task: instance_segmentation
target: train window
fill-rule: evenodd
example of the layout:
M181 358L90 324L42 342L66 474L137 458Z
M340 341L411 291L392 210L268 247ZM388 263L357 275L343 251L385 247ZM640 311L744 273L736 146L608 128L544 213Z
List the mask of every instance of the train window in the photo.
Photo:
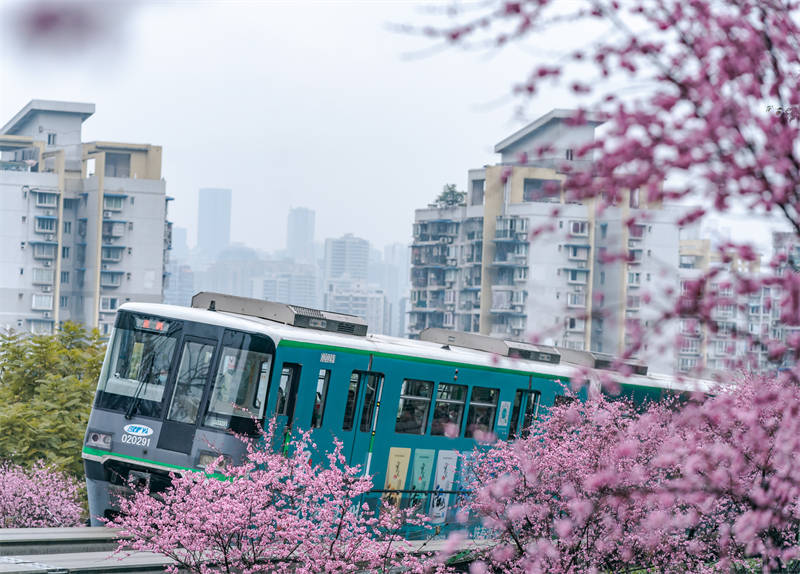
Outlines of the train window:
M278 397L276 405L276 416L287 416L290 420L293 415L295 401L297 390L297 382L299 378L300 369L300 365L284 363L281 374L278 390Z
M320 428L322 425L331 371L324 369L319 369L315 398L311 421L311 428Z
M382 379L382 375L371 373L365 373L366 386L360 428L361 431L370 431L372 427L373 418L375 414L375 408L378 392L378 387Z
M184 346L174 392L168 415L168 420L192 424L196 422L201 400L205 386L214 352L214 345L191 341L186 341Z
M470 437L478 430L488 432L493 430L496 410L499 394L499 389L481 387L473 387L471 396L467 421L467 427L465 436Z
M523 437L527 436L528 431L533 422L537 418L540 396L539 392L522 389L516 392L510 420L509 438L513 438L517 436L518 432Z
M399 433L416 434L424 434L427 429L427 423L431 400L433 382L405 379L402 386L397 415L395 431Z
M466 386L446 383L438 384L436 403L435 403L431 434L441 436L447 434L448 425L455 425L456 429L456 434L460 434L465 402L466 402Z
M355 416L356 403L358 395L360 376L358 372L353 372L349 382L347 399L345 409L343 424L343 430L352 430L354 422Z
M250 420L262 419L272 357L268 354L245 348L238 348L225 345L223 348L204 421L205 425L219 429L238 428L242 425L232 423L232 417Z
M131 416L137 414L160 418L165 387L181 327L180 322L168 322L157 319L148 319L121 312L110 345L111 349L109 360L100 377L100 388L97 397L97 407L121 411L130 411Z

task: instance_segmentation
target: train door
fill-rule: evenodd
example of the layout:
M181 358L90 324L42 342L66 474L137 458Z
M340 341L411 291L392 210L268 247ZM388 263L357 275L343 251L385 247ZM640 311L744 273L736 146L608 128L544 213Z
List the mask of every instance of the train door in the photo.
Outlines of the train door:
M520 389L516 392L511 414L508 438L510 439L527 436L530 428L537 417L540 395L538 391L527 389Z
M210 374L216 346L216 341L193 336L184 336L176 374L172 383L172 391L166 417L163 423L157 447L169 450L190 454L192 448L203 396Z
M274 438L283 449L287 448L290 437L293 422L299 384L301 369L300 364L288 363L283 363L279 382L277 390L277 396L275 416L275 421L276 425Z
M366 462L367 453L371 452L384 378L383 374L366 371L353 371L350 379L343 423L343 434L351 434L350 446L348 456L348 464L362 464Z

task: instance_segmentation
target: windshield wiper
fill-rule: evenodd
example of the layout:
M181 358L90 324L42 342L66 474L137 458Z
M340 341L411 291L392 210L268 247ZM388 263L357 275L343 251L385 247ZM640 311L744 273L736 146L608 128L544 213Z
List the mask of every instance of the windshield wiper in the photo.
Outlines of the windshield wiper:
M138 407L143 393L149 383L149 381L152 376L152 369L154 362L154 354L150 354L143 363L144 369L143 368L144 377L140 380L135 393L133 399L126 412L125 417L126 420L130 420Z

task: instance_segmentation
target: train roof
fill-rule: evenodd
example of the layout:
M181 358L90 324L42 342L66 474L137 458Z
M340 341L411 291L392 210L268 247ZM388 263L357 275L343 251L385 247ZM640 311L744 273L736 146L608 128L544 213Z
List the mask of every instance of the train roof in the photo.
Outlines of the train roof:
M414 340L375 334L362 336L298 327L259 317L219 310L214 311L196 308L154 303L139 303L129 302L121 305L120 310L157 315L163 317L209 324L247 332L265 334L271 337L276 344L302 346L306 345L334 350L348 350L368 354L425 361L457 367L466 366L500 372L509 372L542 376L567 381L574 375L587 373L586 366L567 363L555 364L523 358L503 356L495 353L436 342ZM710 392L716 385L711 381L676 377L660 374L634 375L623 376L618 373L604 371L625 385L680 392Z

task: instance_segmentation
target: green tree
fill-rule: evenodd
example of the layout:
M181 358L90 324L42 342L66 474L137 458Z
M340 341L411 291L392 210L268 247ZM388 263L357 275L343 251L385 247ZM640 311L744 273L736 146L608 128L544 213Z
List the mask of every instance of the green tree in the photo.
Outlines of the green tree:
M455 184L445 184L442 191L437 198L435 203L439 207L447 207L465 205L466 192L462 191L458 191Z
M65 322L58 333L51 335L29 335L12 332L0 335L0 458L29 467L40 459L77 476L82 476L81 449L96 384L105 352L105 344L96 330L89 332L79 325Z

